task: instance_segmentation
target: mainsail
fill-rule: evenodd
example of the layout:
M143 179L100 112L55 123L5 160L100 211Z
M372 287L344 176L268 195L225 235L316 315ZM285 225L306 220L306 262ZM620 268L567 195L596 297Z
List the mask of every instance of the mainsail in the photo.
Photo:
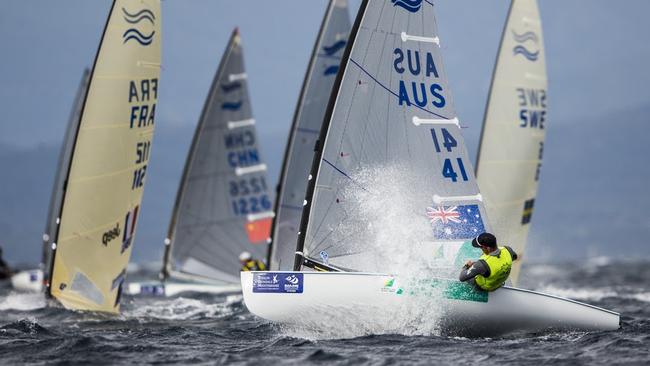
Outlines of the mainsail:
M275 203L275 217L273 223L268 262L271 270L290 270L293 266L295 250L305 194L316 141L318 137L327 105L345 47L351 26L348 11L347 0L330 0L313 50L296 109L284 157L278 189L278 196Z
M66 178L69 170L70 159L80 121L81 113L88 85L90 72L89 69L85 69L76 94L68 123L65 132L60 152L49 204L45 228L42 238L43 249L42 254L42 264L47 267L51 261L52 245L58 224L58 218L60 213ZM44 282L49 282L49 273L44 273L43 278Z
M161 17L159 0L143 0L139 1L115 0L109 14L91 76L70 162L55 241L52 245L51 278L48 294L59 300L66 308L110 312L118 312L120 295L131 251L144 185L154 128L154 120L160 70Z
M478 256L468 241L484 230L490 230L452 101L442 61L433 3L427 0L365 0L361 6L346 49L321 132L312 170L312 178L308 188L297 249L295 270L303 267L351 269L360 271L400 273L405 267L423 269L416 259L436 268L436 275L454 276L465 258Z
M266 255L268 237L273 214L266 176L266 167L260 154L247 85L247 75L244 68L243 52L239 32L234 30L214 79L192 142L179 188L166 241L166 249L162 274L164 278L171 276L215 282L238 283L240 267L238 256L243 251L248 251L258 260Z
M545 137L547 101L546 97L547 79L541 22L536 0L513 0L503 34L486 110L477 161L477 177L491 221L500 243L510 245L521 255L525 250L539 179ZM520 261L516 261L511 277L516 284L519 273Z

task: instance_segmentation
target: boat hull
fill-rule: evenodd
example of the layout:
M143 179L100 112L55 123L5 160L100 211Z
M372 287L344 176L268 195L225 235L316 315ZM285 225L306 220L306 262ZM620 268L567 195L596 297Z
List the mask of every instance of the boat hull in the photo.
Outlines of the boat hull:
M161 282L133 282L128 284L126 293L132 295L172 297L189 293L200 293L220 295L225 295L241 293L241 287L237 284L226 285L222 284L217 285L200 283Z
M12 287L16 290L26 292L39 292L43 290L43 271L40 269L21 271L15 274L11 277L11 281Z
M371 333L397 332L406 327L430 321L441 334L471 336L495 336L518 332L535 332L549 330L617 330L620 325L620 317L617 313L567 299L517 288L505 287L489 293L474 290L470 286L456 281L435 279L423 281L409 281L385 274L326 272L242 272L241 279L245 304L252 313L262 318L279 323L300 325L315 329L320 329L331 325L352 322ZM287 283L284 278L299 279L298 286L281 287ZM272 282L277 279L280 287L273 287Z

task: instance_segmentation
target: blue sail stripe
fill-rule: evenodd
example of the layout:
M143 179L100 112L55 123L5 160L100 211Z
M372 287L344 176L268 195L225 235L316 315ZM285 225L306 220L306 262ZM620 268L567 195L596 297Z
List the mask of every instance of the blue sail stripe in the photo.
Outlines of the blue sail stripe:
M399 95L391 90L380 82L360 65L354 59L350 58L350 62L359 67L361 71L362 71L367 75L380 86L390 93L391 94L399 99ZM444 119L452 119L429 110L421 107L417 105L411 105L414 107L426 112Z
M332 45L330 46L324 46L323 49L326 54L331 56L332 55L336 53L340 50L346 45L346 41L344 40L339 40Z
M334 75L338 72L339 66L339 65L328 66L324 71L324 74L325 76L330 75Z
M226 84L222 84L221 86L222 90L226 93L228 93L241 88L242 86L241 82L235 81L234 82Z
M221 107L222 109L226 110L230 110L235 111L240 109L243 103L242 101L237 101L239 102L224 102Z
M124 41L122 42L125 43L132 39L145 46L151 44L155 33L154 31L149 35L145 35L141 33L135 28L130 28L124 32L123 37Z
M155 24L154 19L147 15L142 15L142 16L134 20L124 17L125 21L126 21L131 24L137 24L143 20L145 19L150 21L153 24Z

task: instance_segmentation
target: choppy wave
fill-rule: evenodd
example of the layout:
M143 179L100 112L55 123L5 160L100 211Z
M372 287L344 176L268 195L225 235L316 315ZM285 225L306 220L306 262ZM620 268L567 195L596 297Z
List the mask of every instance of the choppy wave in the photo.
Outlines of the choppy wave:
M216 318L228 316L234 314L233 305L241 302L241 295L236 296L229 296L223 301L216 301L210 302L209 300L180 297L171 299L167 298L163 299L158 299L151 303L140 305L136 303L134 307L125 310L123 315L127 318L151 318L169 320L184 320L210 318Z
M14 310L23 311L29 311L44 308L46 304L45 298L43 294L39 292L35 293L11 292L0 301L0 311Z

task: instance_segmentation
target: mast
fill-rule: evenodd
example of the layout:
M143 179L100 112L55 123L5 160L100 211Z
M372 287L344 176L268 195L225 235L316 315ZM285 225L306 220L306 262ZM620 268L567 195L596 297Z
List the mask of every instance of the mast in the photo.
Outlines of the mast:
M260 153L250 99L239 31L235 29L230 39L214 78L195 132L179 187L167 237L165 241L166 247L162 273L164 280L172 277L215 284L226 284L237 283L240 267L238 256L243 251L249 251L256 259L265 256L272 216L272 205L266 182L266 168Z
M331 91L340 63L340 56L344 50L350 28L347 0L330 0L322 21L300 92L286 146L274 206L275 215L271 229L271 238L267 258L270 270L287 270L292 268L300 216L303 207L302 203L306 190L310 164L309 156L313 153L316 140Z
M338 270L398 273L415 268L430 268L443 277L454 277L465 259L478 256L478 250L471 246L471 240L480 233L490 229L462 135L443 65L433 5L430 1L391 1L367 0L361 4L332 94L317 145L293 269Z
M61 207L64 189L65 180L68 174L70 158L80 121L81 114L88 85L89 80L90 70L85 68L76 93L60 150L56 171L51 193L44 233L42 239L42 253L41 264L44 271L44 282L49 284L49 273L45 271L49 269L50 261L51 247L54 240L54 236L57 229L57 221Z
M115 313L119 311L119 301L128 263L144 186L153 133L160 67L160 2L156 0L143 0L135 4L127 0L114 0L104 30L92 70L78 128L76 132L65 183L57 230L50 263L51 284L47 289L47 295L55 298L68 309L99 311Z
M477 178L486 203L486 208L495 225L495 233L501 245L509 245L521 255L525 251L541 169L545 136L547 101L547 79L541 22L536 0L514 0L511 4L502 36L485 113L477 159ZM521 261L516 261L510 277L515 285L518 279Z

